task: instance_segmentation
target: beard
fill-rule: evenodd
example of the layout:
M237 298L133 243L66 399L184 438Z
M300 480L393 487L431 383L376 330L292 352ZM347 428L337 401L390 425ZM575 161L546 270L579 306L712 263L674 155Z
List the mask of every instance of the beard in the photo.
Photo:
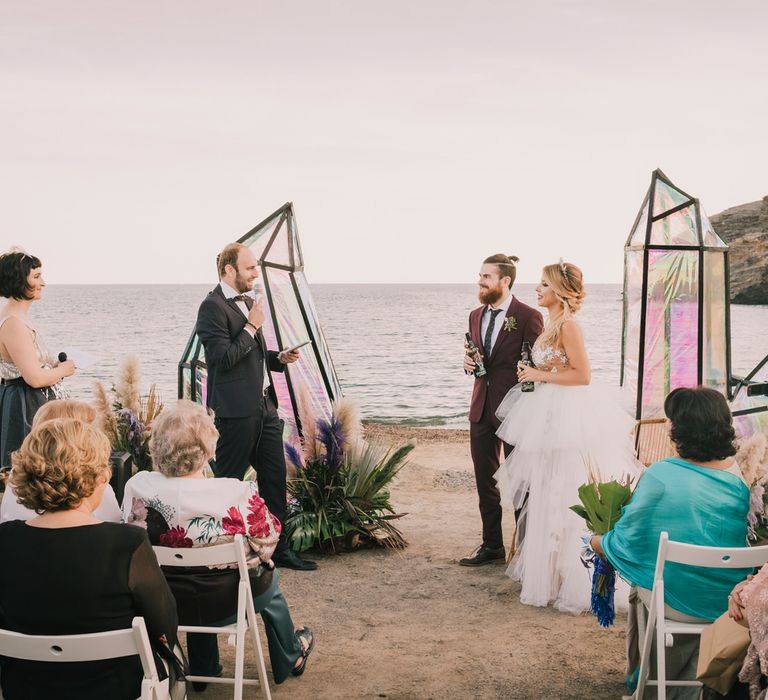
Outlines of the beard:
M234 284L236 291L241 294L252 291L252 285L249 285L244 277L241 276L238 271L235 279Z
M503 290L500 284L494 287L484 289L482 288L478 290L478 300L483 304L493 305L503 297Z

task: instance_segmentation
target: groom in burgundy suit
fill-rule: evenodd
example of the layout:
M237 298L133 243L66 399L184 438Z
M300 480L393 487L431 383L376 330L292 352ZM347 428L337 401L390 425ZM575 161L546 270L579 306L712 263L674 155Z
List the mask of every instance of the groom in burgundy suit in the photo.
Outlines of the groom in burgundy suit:
M540 312L522 303L512 295L511 289L515 280L517 257L497 254L485 259L479 273L478 286L478 299L484 305L470 312L469 329L473 342L479 350L487 373L475 379L469 414L471 455L473 460L483 529L482 543L471 556L459 560L462 566L478 566L505 559L502 531L502 511L499 492L493 475L499 469L502 446L506 455L512 450L495 435L500 423L495 414L499 405L508 392L517 382L517 365L521 358L522 342L527 341L532 345L543 329L543 320ZM465 354L464 370L472 375L476 363Z

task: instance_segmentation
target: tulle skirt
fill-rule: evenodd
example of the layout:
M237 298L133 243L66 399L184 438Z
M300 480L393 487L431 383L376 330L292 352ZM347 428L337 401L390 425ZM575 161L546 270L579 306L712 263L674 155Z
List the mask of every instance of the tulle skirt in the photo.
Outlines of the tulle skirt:
M495 475L505 508L524 509L518 526L525 535L506 573L522 584L520 600L525 604L540 606L551 604L563 611L578 613L590 608L591 570L586 568L580 558L581 537L588 532L584 520L570 510L570 506L579 503L578 487L587 482L590 471L600 482L630 476L635 483L642 467L635 458L631 434L634 423L629 412L620 405L619 393L600 385L570 387L546 383L536 383L534 392L523 393L518 385L510 391L500 405L496 414L502 422L496 435L515 448ZM617 607L626 607L625 591L617 591Z

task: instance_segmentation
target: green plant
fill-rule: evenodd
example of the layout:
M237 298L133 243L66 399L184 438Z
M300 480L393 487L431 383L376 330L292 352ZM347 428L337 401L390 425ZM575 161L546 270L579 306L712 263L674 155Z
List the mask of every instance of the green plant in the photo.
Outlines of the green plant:
M303 551L313 546L334 551L372 545L402 548L408 543L393 522L404 515L396 513L391 503L388 487L396 475L407 464L406 459L414 445L408 444L390 450L358 440L350 445L345 435L356 433L354 426L345 425L345 416L351 413L353 422L357 416L338 404L331 419L316 422L316 433L305 437L303 454L290 445L286 445L287 456L296 468L298 474L287 484L291 499L286 522L287 532L294 550ZM314 444L308 446L308 437Z

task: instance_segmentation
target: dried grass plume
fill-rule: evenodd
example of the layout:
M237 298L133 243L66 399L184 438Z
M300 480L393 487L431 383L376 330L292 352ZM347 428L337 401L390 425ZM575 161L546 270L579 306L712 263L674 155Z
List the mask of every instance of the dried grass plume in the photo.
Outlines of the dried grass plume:
M763 483L768 475L768 440L763 432L758 432L743 442L735 457L737 463L738 463L745 481L750 487L758 483Z
M111 407L110 402L105 389L101 382L97 381L93 385L95 401L95 408L98 416L97 420L100 427L107 435L111 436L116 434L117 428L116 419Z
M139 387L139 364L138 359L134 356L128 356L124 360L121 366L115 386L115 391L117 400L123 408L131 410L134 414L138 416L141 410L141 401Z

